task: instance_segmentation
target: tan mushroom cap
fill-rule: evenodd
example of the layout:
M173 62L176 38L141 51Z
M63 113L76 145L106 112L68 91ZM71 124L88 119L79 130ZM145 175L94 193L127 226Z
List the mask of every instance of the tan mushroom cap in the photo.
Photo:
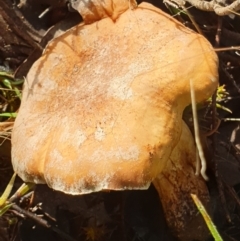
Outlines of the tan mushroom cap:
M42 57L34 64L26 78L20 110L13 129L12 138L12 160L14 169L24 181L40 183L46 183L54 189L71 194L81 194L108 189L120 190L125 189L146 189L150 183L165 167L172 151L180 139L182 128L182 111L190 102L189 82L192 78L198 102L209 97L217 87L217 58L212 48L205 38L193 32L166 14L149 4L143 3L133 10L129 8L114 21L110 18L105 18L88 25L80 24L49 43Z

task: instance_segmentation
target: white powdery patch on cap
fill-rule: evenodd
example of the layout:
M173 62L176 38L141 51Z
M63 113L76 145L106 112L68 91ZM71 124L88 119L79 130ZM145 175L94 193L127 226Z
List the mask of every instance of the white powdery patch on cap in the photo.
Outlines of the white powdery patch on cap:
M51 159L53 160L57 160L59 162L63 162L64 159L63 158L62 154L56 149L52 150L51 150L49 154Z
M72 119L66 116L67 117L62 118L62 120L61 121L64 126L62 133L60 137L59 141L63 143L68 143L74 146L80 147L82 143L84 143L87 138L83 131L82 131L79 126L77 130L72 131Z
M56 190L58 190L68 194L75 195L86 194L94 192L97 192L109 188L109 181L111 178L113 174L106 174L104 178L100 178L94 173L90 174L88 174L88 176L83 177L80 179L73 180L71 184L67 185L65 181L60 177L50 177L46 176L47 184L51 184L49 186ZM86 179L90 179L94 181L92 185L86 185Z
M117 77L112 80L108 89L107 90L107 96L117 98L115 99L125 100L130 99L134 94L132 89L131 86L135 78L139 75L150 70L151 68L151 64L144 62L144 60L140 59L128 66L128 72L121 76Z
M210 79L213 83L217 82L218 80L219 79L214 76L211 76Z
M68 194L74 195L87 194L94 192L98 192L104 190L131 190L136 189L141 190L145 190L149 188L151 182L146 182L139 186L120 186L115 188L111 187L111 181L114 175L114 173L110 173L106 174L104 178L99 177L96 173L92 172L86 176L80 179L73 180L73 182L69 185L67 185L65 181L62 178L58 177L50 177L46 176L47 184L51 184L52 185L48 185L55 190L58 190ZM92 185L86 184L86 179L90 180L94 180L93 181Z
M107 91L107 95L113 97L117 99L123 100L130 99L132 96L133 95L132 90L129 86L129 80L131 80L131 74L126 74L126 75L122 77L118 77L113 80L110 85L110 86Z
M121 147L113 149L113 148L108 151L104 150L99 150L101 149L94 151L94 152L90 158L91 161L93 162L100 159L111 160L111 161L115 159L119 160L132 161L138 161L139 159L140 151L139 153L139 148L135 145L132 146L127 148L123 148Z
M96 140L100 141L104 140L105 137L105 133L103 129L98 125L97 126L95 133L94 132L95 138Z

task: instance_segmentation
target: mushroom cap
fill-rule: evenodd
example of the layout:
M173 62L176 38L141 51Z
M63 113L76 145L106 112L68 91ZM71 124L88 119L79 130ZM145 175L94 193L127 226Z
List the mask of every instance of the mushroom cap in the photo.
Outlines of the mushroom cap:
M217 58L211 46L205 38L191 31L165 13L150 4L143 3L133 10L128 9L114 21L107 17L88 25L80 24L49 43L40 59L34 63L26 78L20 109L14 125L12 136L12 160L14 169L25 182L46 183L54 189L71 194L81 194L108 189L118 190L127 189L146 189L150 183L164 168L170 156L172 151L179 141L182 127L182 111L190 102L190 93L189 82L192 78L197 101L203 100L209 97L217 87Z

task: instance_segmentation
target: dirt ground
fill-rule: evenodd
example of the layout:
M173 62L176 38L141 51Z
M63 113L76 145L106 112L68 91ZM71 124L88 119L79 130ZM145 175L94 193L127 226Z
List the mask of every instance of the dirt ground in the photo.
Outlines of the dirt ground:
M161 240L168 241L177 240L168 228L165 219L158 195L153 186L147 191L105 192L76 197L70 196L51 190L45 185L38 185L32 193L17 200L15 204L22 209L12 208L0 218L0 241L12 241L79 240L150 241ZM240 46L240 18L238 14L219 16L212 12L201 11L189 6L189 11L204 35L216 49L219 57L219 77L220 85L225 85L226 90L222 96L217 99L217 105L215 117L220 125L205 139L206 145L206 152L209 160L207 173L210 179L207 184L210 192L214 223L215 223L224 241L240 241L240 130L239 126L240 114L239 106L240 90L239 78L240 74L240 50L231 48L233 46ZM25 76L33 63L40 55L49 40L59 32L63 32L80 22L81 18L78 13L69 8L66 0L21 0L0 0L0 72L12 72L17 81ZM1 136L0 155L0 194L4 190L13 173L11 162L11 146L10 141ZM0 89L0 113L18 111L20 100L16 98ZM174 17L195 31L194 25L186 14L179 14ZM171 11L159 0L150 0L149 2L169 13ZM12 122L14 118L0 117L1 123ZM207 108L213 108L208 106L200 114L200 126L206 127L201 119ZM14 191L23 183L17 178L14 185ZM0 75L0 88L5 88L3 80ZM43 14L45 10L50 7L49 11ZM211 121L207 121L207 125L211 125ZM184 118L188 122L188 115ZM24 210L28 211L28 213L21 212ZM38 216L37 221L33 216ZM214 239L209 236L209 241Z

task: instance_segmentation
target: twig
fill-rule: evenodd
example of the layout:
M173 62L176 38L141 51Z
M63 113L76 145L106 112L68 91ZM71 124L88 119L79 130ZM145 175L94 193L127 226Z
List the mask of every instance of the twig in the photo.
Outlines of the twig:
M206 174L206 161L200 139L199 134L198 121L197 117L196 102L194 89L193 84L191 78L190 80L190 89L191 95L192 109L193 117L194 129L196 146L199 154L199 156L201 163L201 170L200 172L202 176L205 180L208 180L208 178ZM200 170L196 170L196 175L198 175L199 171Z
M31 219L38 223L40 225L44 227L52 229L53 231L57 233L62 237L69 241L76 241L76 240L64 232L54 226L50 225L47 221L34 214L19 207L18 205L14 204L10 208L18 212L15 214L21 214L18 216L22 217L22 215Z
M198 9L205 11L214 11L217 15L222 16L234 13L238 15L237 11L240 10L240 2L239 0L235 0L234 2L227 6L223 6L225 3L225 1L217 0L219 1L213 0L209 2L208 1L196 0L173 0L171 1L181 6L182 6L187 2ZM222 5L219 4L222 3Z
M16 9L15 10L15 14L16 14L13 19L12 14L12 9L3 1L1 1L0 9L2 9L1 12L3 18L7 21L9 25L11 30L14 30L26 43L35 48L42 50L42 47L36 42L34 41L38 41L40 40L39 33L32 28L22 16L20 12ZM22 24L25 27L26 31L23 31L23 28L16 24L17 22Z

